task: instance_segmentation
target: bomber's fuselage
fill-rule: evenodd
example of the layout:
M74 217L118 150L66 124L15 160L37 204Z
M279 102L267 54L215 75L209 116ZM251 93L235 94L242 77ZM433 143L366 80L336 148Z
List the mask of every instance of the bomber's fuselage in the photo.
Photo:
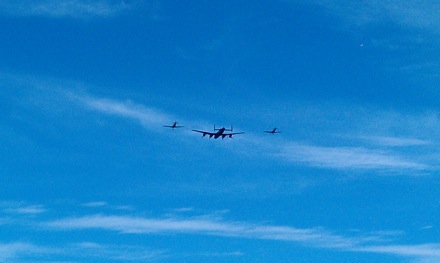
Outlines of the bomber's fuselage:
M224 133L225 129L226 128L221 128L221 130L220 128L214 136L214 139L216 139L220 137Z

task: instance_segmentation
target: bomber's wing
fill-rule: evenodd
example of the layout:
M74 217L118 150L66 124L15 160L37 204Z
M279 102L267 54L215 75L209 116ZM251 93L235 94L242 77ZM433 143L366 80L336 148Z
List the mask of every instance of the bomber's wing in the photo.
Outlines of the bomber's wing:
M227 137L232 138L233 135L242 134L244 134L244 132L237 132L235 133L225 133L221 134L222 139L223 138Z
M202 137L207 136L205 135L209 135L210 138L216 134L214 133L205 131L195 130L193 129L192 131L200 133L202 133Z

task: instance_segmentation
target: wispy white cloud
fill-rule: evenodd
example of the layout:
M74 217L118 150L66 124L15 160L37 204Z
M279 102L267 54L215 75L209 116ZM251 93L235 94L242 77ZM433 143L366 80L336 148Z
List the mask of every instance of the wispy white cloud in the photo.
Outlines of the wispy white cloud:
M29 243L17 242L13 243L0 243L0 261L3 262L11 262L19 259L24 256L35 255L40 255L49 254L53 252L49 249Z
M399 231L380 231L366 232L358 230L351 230L342 235L321 227L305 228L297 228L292 226L227 220L217 213L194 216L180 213L176 216L132 216L95 214L76 217L55 218L44 220L40 218L33 222L36 229L41 232L48 231L93 231L100 230L129 235L148 235L152 236L163 235L190 235L222 237L226 239L239 239L262 240L294 243L298 245L319 249L325 249L358 253L385 254L400 257L413 259L422 262L433 262L440 260L440 243L404 244L399 244L395 241L406 233ZM177 254L171 250L121 244L106 244L95 242L92 235L91 240L47 246L24 242L0 243L0 261L9 262L18 262L22 259L30 260L34 259L57 258L64 260L75 260L87 258L97 258L107 260L134 261L157 260L176 256ZM202 252L185 253L184 257L239 257L246 255L240 251L220 251Z
M125 211L133 210L133 207L132 207L128 205L116 205L108 204L107 202L103 201L97 201L93 202L89 202L81 204L80 205L81 207L94 208L105 208L113 210L127 210Z
M385 15L390 17L398 23L409 26L416 27L425 28L439 32L438 27L440 24L438 17L440 14L440 3L437 1L412 1L408 0L403 2L396 0L385 0L387 1L367 2L371 5L371 9L375 8L384 11Z
M398 24L412 27L425 28L430 30L434 30L438 32L438 26L440 25L440 21L437 19L440 14L440 3L431 0L423 1L412 1L408 0L404 1L394 0L372 1L349 1L349 2L325 0L314 0L310 1L298 0L288 0L288 2L298 3L299 2L318 5L328 10L332 13L338 16L346 19L353 25L362 25L374 23L393 22Z
M320 228L308 229L302 229L285 226L262 225L237 222L229 222L223 221L217 218L213 219L207 217L182 219L176 218L148 218L124 216L116 216L95 215L73 218L67 218L53 221L43 224L51 229L66 230L99 229L113 231L130 234L155 234L159 233L166 234L176 233L205 235L270 240L277 240L297 242L319 247L345 248L352 247L362 241L362 239L352 238L348 238L330 233Z
M395 137L377 136L361 136L358 138L368 141L372 142L379 145L386 146L396 147L415 146L420 146L432 144L428 141L411 138L399 138Z
M407 245L393 245L371 246L367 246L354 249L358 251L374 253L383 254L387 254L394 255L402 257L411 257L416 259L421 262L440 262L440 244L436 243L431 244Z
M128 101L123 102L114 100L97 98L87 97L78 97L81 102L90 109L103 113L131 119L138 121L142 125L147 128L156 129L176 118L155 109L146 107L145 106Z
M49 0L5 0L0 2L0 13L17 16L39 16L62 17L82 18L93 17L105 17L112 16L130 7L129 5L123 1L98 0L94 1L88 0L59 0L55 1Z
M1 202L0 207L4 207L3 211L7 213L14 213L26 215L34 215L43 213L47 211L47 210L44 206L40 205L28 205L22 202Z
M98 229L128 234L148 235L153 234L179 234L200 235L219 236L227 238L238 238L292 242L298 243L305 246L345 251L392 255L420 260L440 259L440 244L435 243L431 244L399 245L392 244L394 238L403 233L394 231L373 232L364 234L358 233L354 236L347 236L335 234L321 228L311 228L301 229L288 226L266 225L241 222L227 221L217 218L212 219L208 216L201 217L179 218L150 218L123 216L92 215L88 216L62 219L44 223L43 226L53 230L77 230ZM243 256L243 252L233 252L231 253L201 254L208 256Z
M59 262L68 262L68 260L81 260L93 258L97 258L107 260L114 260L126 262L128 261L143 262L147 260L153 260L162 258L166 255L165 251L146 248L139 246L118 245L106 244L102 244L91 242L84 242L68 244L64 244L53 246L42 246L31 243L15 242L11 243L0 243L0 262L33 262L42 260L49 257L53 260L57 258L65 261L56 261Z
M39 205L33 205L31 206L21 207L13 209L7 209L7 211L12 212L14 212L22 214L38 214L46 212L46 210L43 206Z
M176 208L171 210L174 212L180 213L193 212L194 210L194 208L192 207L183 207L181 208Z
M243 252L239 251L235 251L231 252L208 252L196 254L189 255L191 256L195 256L208 257L210 258L215 257L241 257L245 255Z
M165 256L167 252L160 250L149 249L144 247L138 246L118 245L106 244L102 244L91 242L81 242L64 247L64 250L67 256L71 256L78 257L79 254L81 258L99 258L109 260L114 260L126 262L129 261L143 262L161 258Z
M107 205L107 203L102 201L98 201L94 202L90 202L82 204L81 205L81 206L88 207L102 207Z
M429 166L415 162L406 160L403 158L384 151L373 150L357 147L325 147L305 145L290 143L283 147L279 156L294 162L301 162L313 166L326 168L347 169L388 169L392 170L399 169L405 169L422 170L429 169Z

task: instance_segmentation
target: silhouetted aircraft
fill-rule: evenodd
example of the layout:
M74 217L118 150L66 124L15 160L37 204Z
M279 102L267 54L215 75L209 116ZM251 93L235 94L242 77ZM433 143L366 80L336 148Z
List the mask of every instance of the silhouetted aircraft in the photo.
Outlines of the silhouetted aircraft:
M232 133L233 129L232 125L230 130L223 127L219 129L216 129L214 124L214 131L217 131L215 132L210 132L197 130L193 130L191 131L202 133L202 137L204 137L209 134L209 138L215 137L213 138L216 139L220 137L223 139L226 137L232 138L233 135L239 134L243 134L245 132L242 132ZM226 131L231 131L231 133L223 133Z
M163 127L172 128L173 129L177 128L181 128L185 126L178 126L176 121L171 125L163 125Z
M272 134L279 133L281 133L281 131L277 131L277 128L274 128L270 131L264 131L264 132Z

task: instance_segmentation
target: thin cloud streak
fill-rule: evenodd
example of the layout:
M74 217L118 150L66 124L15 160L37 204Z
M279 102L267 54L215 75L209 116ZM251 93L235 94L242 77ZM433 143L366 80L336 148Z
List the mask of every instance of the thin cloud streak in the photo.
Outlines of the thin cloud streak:
M102 244L91 242L80 242L82 243L73 244L65 247L64 249L67 256L78 257L79 254L81 258L98 258L110 260L126 261L130 261L143 262L147 260L152 260L164 257L166 252L159 250L154 250L143 247L137 246L118 245Z
M394 245L372 246L368 246L360 248L355 249L356 251L363 252L375 253L380 254L387 254L404 257L412 257L417 258L425 262L429 261L430 262L440 262L440 244L436 243L431 244L409 245Z
M217 252L203 253L192 255L188 255L190 256L194 256L211 257L209 258L216 257L241 257L245 255L243 252L237 251L233 251L235 252Z
M13 243L6 243L0 244L0 261L3 262L10 262L13 260L17 260L24 256L35 255L42 255L49 254L53 252L49 249L32 244L30 243L17 242Z
M146 128L152 129L156 129L162 125L174 119L172 116L163 113L157 110L151 109L139 104L135 104L129 101L123 102L107 99L100 99L88 97L79 99L90 109L103 113L136 120Z
M314 0L310 1L298 0L287 0L288 2L314 4L325 8L338 17L344 18L350 22L350 24L358 26L369 24L379 23L385 21L391 21L398 24L410 27L427 29L439 33L440 22L438 18L440 15L440 5L438 1L404 1L394 0L372 1L351 1L347 2L326 0Z
M420 146L429 145L432 144L428 141L418 139L408 138L385 137L383 136L362 136L358 138L368 141L384 146L399 147L416 146Z
M433 259L440 259L440 244L397 245L391 244L387 245L383 245L384 242L390 242L389 238L384 239L384 235L379 233L376 237L370 234L365 236L349 237L333 234L321 228L300 229L288 226L263 225L240 222L228 222L217 218L213 219L206 217L181 219L175 218L148 218L124 216L115 216L94 215L74 218L67 218L44 223L43 226L52 230L68 231L79 230L88 230L99 229L109 231L114 231L119 233L144 235L155 234L183 234L217 236L231 238L240 238L292 242L311 247L356 252L361 252L379 254L387 254L402 257L416 258L420 260ZM243 255L240 253L234 253L231 255L238 256ZM375 243L380 243L381 245L371 245Z
M45 16L61 18L62 17L80 18L99 17L109 17L121 12L129 7L127 4L122 1L115 2L103 0L92 1L84 0L64 0L52 1L48 0L30 1L32 0L24 1L7 0L0 3L0 13L16 16Z
M107 206L107 203L102 201L98 201L94 202L90 202L81 204L81 206L86 207L91 207L95 208L96 207L100 207Z
M38 205L32 205L34 206L29 206L23 207L6 209L5 211L8 212L12 212L22 214L40 214L46 212L46 209L42 207L44 206Z
M375 151L358 147L325 147L302 145L294 143L291 143L283 147L279 156L293 162L299 162L307 164L311 166L327 168L344 169L390 169L392 170L401 169L425 170L430 168L426 165L414 162L408 161L400 157L381 151Z
M106 260L131 261L137 261L154 260L165 257L166 253L161 250L156 250L138 246L137 246L102 244L91 242L84 242L60 245L58 246L42 246L31 243L16 242L12 243L8 243L0 244L0 262L23 262L25 259L28 260L38 261L48 257L52 259L57 258L64 260L72 260L98 258Z
M206 235L267 240L274 240L296 242L310 245L316 247L339 248L350 248L360 243L363 239L348 238L330 233L319 228L313 229L301 229L285 226L278 226L251 224L236 222L226 222L218 219L200 218L179 219L175 218L166 218L164 219L121 216L94 215L74 218L68 218L45 223L43 226L56 230L74 230L99 229L129 234L176 234L174 233Z
M20 202L1 202L0 207L4 207L3 211L7 213L13 213L27 215L35 215L47 212L47 210L44 206L40 205L27 205L23 204Z

